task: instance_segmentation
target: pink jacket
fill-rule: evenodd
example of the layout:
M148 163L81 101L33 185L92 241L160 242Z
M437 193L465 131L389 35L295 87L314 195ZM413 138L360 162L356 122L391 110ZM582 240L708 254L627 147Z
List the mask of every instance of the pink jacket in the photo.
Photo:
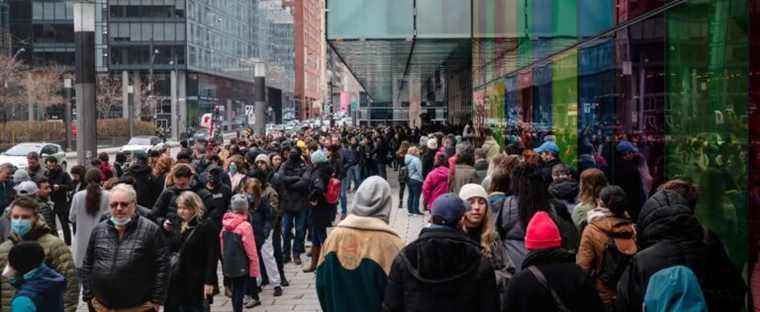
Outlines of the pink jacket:
M428 174L423 183L422 194L426 204L427 210L431 209L432 202L440 196L448 192L448 183L449 169L443 166L439 166L428 173Z
M241 236L243 245L244 248L249 260L249 273L250 277L260 277L259 263L253 230L251 225L247 219L247 215L243 215L231 212L224 213L222 224L223 230L220 234L220 242L221 250L224 250L224 243L222 238L224 231L236 233Z

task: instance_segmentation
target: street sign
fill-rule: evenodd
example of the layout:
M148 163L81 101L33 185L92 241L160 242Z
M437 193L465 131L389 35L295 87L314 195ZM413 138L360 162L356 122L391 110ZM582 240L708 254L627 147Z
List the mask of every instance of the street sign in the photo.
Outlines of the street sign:
M254 106L252 105L245 105L245 113L246 115L250 115L254 114Z

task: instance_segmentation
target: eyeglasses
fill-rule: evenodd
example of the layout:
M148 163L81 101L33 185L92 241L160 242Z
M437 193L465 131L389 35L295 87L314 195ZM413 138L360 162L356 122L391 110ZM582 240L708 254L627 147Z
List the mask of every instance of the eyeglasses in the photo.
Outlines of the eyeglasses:
M109 205L111 209L115 209L121 207L126 208L130 206L132 204L129 202L110 202Z

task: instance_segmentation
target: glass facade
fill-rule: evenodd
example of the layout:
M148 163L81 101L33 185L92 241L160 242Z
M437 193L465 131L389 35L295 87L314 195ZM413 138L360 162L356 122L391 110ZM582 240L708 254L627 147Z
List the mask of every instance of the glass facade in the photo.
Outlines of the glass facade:
M615 143L624 139L632 141L645 157L638 163L642 189L641 194L633 194L635 203L639 203L666 179L683 178L697 183L703 191L696 212L700 220L724 240L730 256L738 267L748 270L757 261L760 212L758 135L760 131L757 104L760 100L760 61L749 56L760 54L758 16L760 3L744 0L712 0L665 3L661 1L592 0L488 1L474 1L473 20L473 111L477 123L498 130L507 145L516 143L518 137L527 148L536 145L545 134L555 134L564 161L582 170L590 161L605 169L613 183L623 184L631 180L622 168L625 161L614 152Z
M73 66L74 62L73 0L35 0L31 1L9 0L3 5L7 5L8 11L13 13L8 16L8 24L12 39L12 53L16 52L23 48L25 53L19 53L18 57L26 62L35 66L56 65Z

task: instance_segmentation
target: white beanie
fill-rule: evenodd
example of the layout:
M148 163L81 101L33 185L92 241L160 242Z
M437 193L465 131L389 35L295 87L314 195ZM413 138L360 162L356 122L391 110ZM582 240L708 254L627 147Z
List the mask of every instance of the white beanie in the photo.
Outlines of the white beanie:
M470 184L463 185L459 193L459 196L462 200L467 201L471 198L475 197L479 197L483 198L487 200L488 196L485 190L481 185L477 184L470 183Z
M427 148L432 150L437 149L438 145L436 138L429 138L427 142Z
M255 162L263 161L264 162L268 165L270 165L270 160L267 154L261 153L256 157Z

